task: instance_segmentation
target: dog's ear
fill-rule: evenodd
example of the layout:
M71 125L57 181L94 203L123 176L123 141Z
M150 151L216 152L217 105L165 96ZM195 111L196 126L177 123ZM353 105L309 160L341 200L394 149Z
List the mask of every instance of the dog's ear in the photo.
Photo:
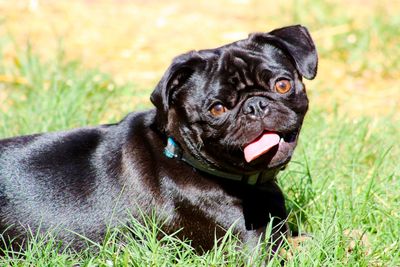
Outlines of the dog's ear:
M318 58L316 49L313 41L307 29L299 24L292 26L276 29L268 33L254 33L249 36L249 41L262 45L268 43L276 46L281 49L292 57L297 69L302 76L308 79L313 79L317 73Z
M160 127L164 128L167 122L168 111L170 107L171 103L171 97L174 93L185 85L193 74L201 67L204 61L197 51L192 51L185 54L183 54L175 58L172 63L169 67L152 93L150 99L155 106L157 110L157 121Z

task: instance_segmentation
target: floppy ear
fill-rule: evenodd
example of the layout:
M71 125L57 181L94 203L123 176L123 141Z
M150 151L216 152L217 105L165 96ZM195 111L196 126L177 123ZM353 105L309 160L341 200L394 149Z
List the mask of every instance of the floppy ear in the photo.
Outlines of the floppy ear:
M291 56L295 64L297 69L302 76L308 79L313 79L317 73L318 58L316 49L313 41L307 29L299 24L292 26L276 29L268 33L254 33L249 36L249 40L256 43L261 44L269 43L278 47Z
M196 51L192 51L185 54L183 54L175 58L172 63L169 67L152 93L150 99L155 106L157 110L157 122L159 126L163 129L166 124L168 115L168 111L170 107L171 97L174 92L186 84L186 83L197 69L201 66L204 61Z

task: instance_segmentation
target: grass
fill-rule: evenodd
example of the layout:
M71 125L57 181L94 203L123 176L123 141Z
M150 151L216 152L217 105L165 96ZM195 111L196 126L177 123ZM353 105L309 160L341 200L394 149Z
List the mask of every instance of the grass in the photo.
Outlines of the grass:
M286 171L281 173L279 181L286 194L290 225L295 231L311 233L313 237L302 245L287 262L287 266L372 266L395 266L400 264L399 243L400 230L398 226L400 205L398 193L400 189L398 159L400 155L398 143L399 121L390 117L375 119L363 116L353 120L337 113L330 113L313 104L304 124L299 145L294 158ZM12 65L0 65L0 71L19 78L4 84L2 89L8 96L0 114L0 137L72 128L81 126L98 124L105 120L116 121L125 113L139 107L118 106L120 101L125 101L127 96L135 91L135 85L117 86L108 75L95 70L84 69L76 62L65 61L61 52L48 62L42 62L28 46L20 51L19 56ZM66 266L165 266L235 266L239 263L248 266L258 266L268 253L262 246L257 250L249 252L237 250L238 243L233 236L228 234L224 243L205 255L198 256L187 242L182 242L173 236L164 236L161 240L157 240L160 224L155 218L148 218L144 226L132 219L133 225L111 230L104 244L92 244L90 250L79 253L55 250L59 245L51 238L34 237L26 251L11 253L0 259L0 265L23 266L61 265ZM110 116L109 110L117 108L120 115ZM138 239L128 234L129 227ZM363 237L367 238L368 242L358 242ZM349 236L348 231L356 233L355 237ZM278 264L278 258L270 266Z
M374 12L350 1L338 4L331 2L299 0L290 2L296 7L280 6L276 13L289 15L278 19L280 25L298 22L309 25L316 40L321 59L320 70L316 80L307 83L311 102L294 158L285 171L280 174L279 182L286 195L290 227L296 231L309 233L313 236L292 252L286 262L286 266L400 266L400 196L400 147L398 143L400 129L398 76L400 67L398 59L400 52L398 42L399 17L391 15L396 9L387 10L383 1ZM148 85L116 82L119 69L99 69L82 65L84 60L71 60L71 43L57 41L59 49L47 51L47 46L14 39L14 28L7 26L12 30L10 35L0 37L0 132L0 138L39 132L53 131L119 121L128 112L152 107L148 100L151 90ZM236 266L260 266L268 254L263 243L254 251L238 250L238 241L229 233L214 250L199 257L190 246L190 242L177 239L174 235L165 235L159 240L161 223L155 217L147 217L143 226L133 218L131 225L110 230L102 244L89 243L91 247L81 252L66 251L50 236L34 236L24 252L10 251L0 258L0 266ZM155 50L145 44L139 54L149 53L157 57L157 51L168 54L168 60L178 52L164 51L157 42ZM95 44L83 44L95 51L89 61L102 66L107 65L94 59L103 57ZM148 64L137 59L144 69L159 69L164 59L154 60ZM266 15L253 18L256 25L265 24ZM175 40L165 38L166 47L178 46ZM6 24L15 17L2 15L0 22ZM35 25L40 25L33 14L24 14ZM269 266L279 266L281 258L277 257L270 262ZM125 73L131 65L117 64ZM240 24L227 18L226 25ZM211 7L209 21L214 19ZM73 12L76 4L66 10ZM275 18L271 9L269 20ZM194 48L194 43L188 43L187 47ZM45 48L45 55L37 52ZM302 6L307 6L307 12L303 12ZM200 41L194 36L192 42ZM179 41L191 40L183 37ZM132 239L131 231L137 237ZM165 29L165 37L170 33Z

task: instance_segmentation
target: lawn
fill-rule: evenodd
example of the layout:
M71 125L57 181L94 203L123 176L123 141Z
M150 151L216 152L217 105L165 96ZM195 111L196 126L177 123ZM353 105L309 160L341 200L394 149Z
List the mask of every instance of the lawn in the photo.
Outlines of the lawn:
M290 215L289 220L292 229L309 233L313 236L287 256L287 266L400 266L400 148L398 144L400 132L400 87L398 81L400 74L400 50L398 32L400 25L400 3L385 1L364 3L356 0L334 2L298 0L275 6L269 1L231 1L218 3L178 1L88 1L60 2L40 1L37 7L34 1L0 1L0 138L37 132L54 131L118 121L128 112L150 108L149 95L153 87L173 56L191 49L211 47L245 37L247 32L268 30L284 25L302 23L308 27L316 41L320 57L319 73L315 81L306 81L310 100L310 106L294 158L285 171L280 174L279 181L284 190ZM35 237L25 252L14 252L0 258L0 266L242 266L259 266L268 255L261 243L259 249L252 251L237 251L238 242L229 233L221 244L205 255L196 255L187 241L183 242L170 235L157 241L158 226L163 223L154 218L146 218L147 225L140 225L133 219L131 229L139 239L132 239L127 228L111 229L103 245L89 242L91 250L77 252L57 250L58 244L50 238L46 244L41 237ZM269 263L276 267L281 259L277 257Z

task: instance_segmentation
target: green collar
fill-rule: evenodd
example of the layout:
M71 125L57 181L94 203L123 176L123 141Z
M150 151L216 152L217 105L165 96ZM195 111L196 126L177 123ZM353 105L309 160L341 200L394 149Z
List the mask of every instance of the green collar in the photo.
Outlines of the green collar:
M167 145L164 150L164 155L171 159L174 158L181 160L198 170L215 176L227 179L244 182L250 185L258 185L262 184L271 180L270 172L267 171L252 173L239 174L227 172L215 169L205 165L190 155L181 150L179 146L173 139L174 138L169 137L167 141Z

